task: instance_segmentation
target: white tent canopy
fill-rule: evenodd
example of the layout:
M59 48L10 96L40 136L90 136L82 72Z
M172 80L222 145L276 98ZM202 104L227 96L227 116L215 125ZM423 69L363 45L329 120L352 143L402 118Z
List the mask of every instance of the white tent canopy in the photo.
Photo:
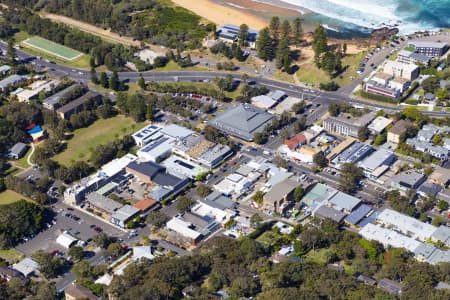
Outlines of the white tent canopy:
M64 232L65 233L60 234L56 240L57 243L62 246L66 248L69 248L78 241L77 239L68 234Z

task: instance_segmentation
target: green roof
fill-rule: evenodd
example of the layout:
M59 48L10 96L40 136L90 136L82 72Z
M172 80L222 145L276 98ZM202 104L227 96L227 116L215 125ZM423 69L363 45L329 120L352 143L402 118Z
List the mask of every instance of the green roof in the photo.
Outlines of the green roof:
M116 183L110 182L96 191L99 195L100 194L104 196L113 190L117 185Z

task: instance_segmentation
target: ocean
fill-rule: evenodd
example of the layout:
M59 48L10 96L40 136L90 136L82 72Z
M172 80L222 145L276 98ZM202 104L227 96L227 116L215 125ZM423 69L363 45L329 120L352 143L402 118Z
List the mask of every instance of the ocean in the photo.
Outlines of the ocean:
M280 0L283 2L298 6L300 11L304 8L312 13L307 13L304 17L306 22L311 23L323 23L330 31L347 35L364 35L370 33L372 29L379 28L387 25L398 27L401 34L407 34L427 30L433 30L450 27L450 0ZM263 1L270 3L270 0Z

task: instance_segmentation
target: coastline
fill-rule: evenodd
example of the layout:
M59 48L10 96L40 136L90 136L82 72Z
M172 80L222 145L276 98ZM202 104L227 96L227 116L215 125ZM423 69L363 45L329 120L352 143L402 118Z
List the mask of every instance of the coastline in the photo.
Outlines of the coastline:
M173 3L179 6L183 7L220 26L221 25L229 23L237 25L244 23L253 29L258 30L268 26L270 18L273 16L278 16L288 18L300 17L302 15L300 11L292 6L276 1L275 5L263 1L241 0L230 0L226 1L218 0L172 0Z

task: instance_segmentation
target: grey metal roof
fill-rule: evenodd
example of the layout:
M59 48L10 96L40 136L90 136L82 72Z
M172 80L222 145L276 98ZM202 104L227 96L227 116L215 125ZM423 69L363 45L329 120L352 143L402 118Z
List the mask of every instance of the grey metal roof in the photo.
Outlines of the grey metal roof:
M329 201L332 204L338 209L340 210L344 209L348 211L351 211L357 206L361 203L361 200L357 198L342 192L339 192L333 196Z
M272 202L278 201L293 191L296 187L300 185L299 183L289 178L278 183L272 187L272 189L264 195L264 201L270 202L274 203Z
M222 157L231 151L231 150L230 146L218 144L212 148L209 149L200 155L199 159L200 159L211 163Z
M12 85L17 84L17 83L22 81L25 80L26 77L24 76L22 76L15 74L12 75L0 81L0 89L3 89L10 85Z
M59 113L66 113L78 107L92 99L102 96L98 92L92 91L88 91L87 93L80 97L72 101L61 107L56 111Z
M331 208L327 206L320 206L315 212L315 216L316 216L324 218L328 218L338 223L340 223L345 217L347 215L335 209Z
M409 42L409 45L418 48L443 48L447 47L447 45L446 43L436 42Z
M233 208L236 204L234 201L229 198L224 196L220 193L216 191L214 191L206 197L204 199L200 199L199 201L208 205L215 208L221 209L221 210Z
M91 193L87 196L87 201L92 205L111 214L123 206L123 205L109 198L99 194L95 192Z
M150 161L148 162L144 162L140 163L136 162L131 162L127 167L135 171L143 174L148 176L152 178L158 173L165 170L166 169L162 166L156 163Z
M119 209L112 214L111 217L122 222L124 222L126 221L138 213L140 210L132 206L128 205L125 205Z
M67 93L80 86L82 86L80 84L76 83L62 90L47 98L43 101L43 104L46 108L53 109L60 105L59 104L60 99Z
M28 146L25 144L21 142L17 143L9 150L10 155L11 154L13 154L18 156L24 151L25 151Z
M417 191L422 194L427 195L431 195L436 196L442 189L442 188L439 184L435 184L428 182L426 182L420 186Z
M194 133L193 132L193 131L181 126L175 124L171 124L163 128L160 132L164 134L173 138L184 138Z
M208 123L209 124L227 133L248 141L253 140L254 134L263 131L266 125L270 123L273 117L272 115L254 106L247 104L240 104L230 108Z
M363 169L370 170L374 170L385 163L387 161L393 158L394 156L393 152L390 150L382 148L380 148L372 154L366 158L361 162L361 166Z

